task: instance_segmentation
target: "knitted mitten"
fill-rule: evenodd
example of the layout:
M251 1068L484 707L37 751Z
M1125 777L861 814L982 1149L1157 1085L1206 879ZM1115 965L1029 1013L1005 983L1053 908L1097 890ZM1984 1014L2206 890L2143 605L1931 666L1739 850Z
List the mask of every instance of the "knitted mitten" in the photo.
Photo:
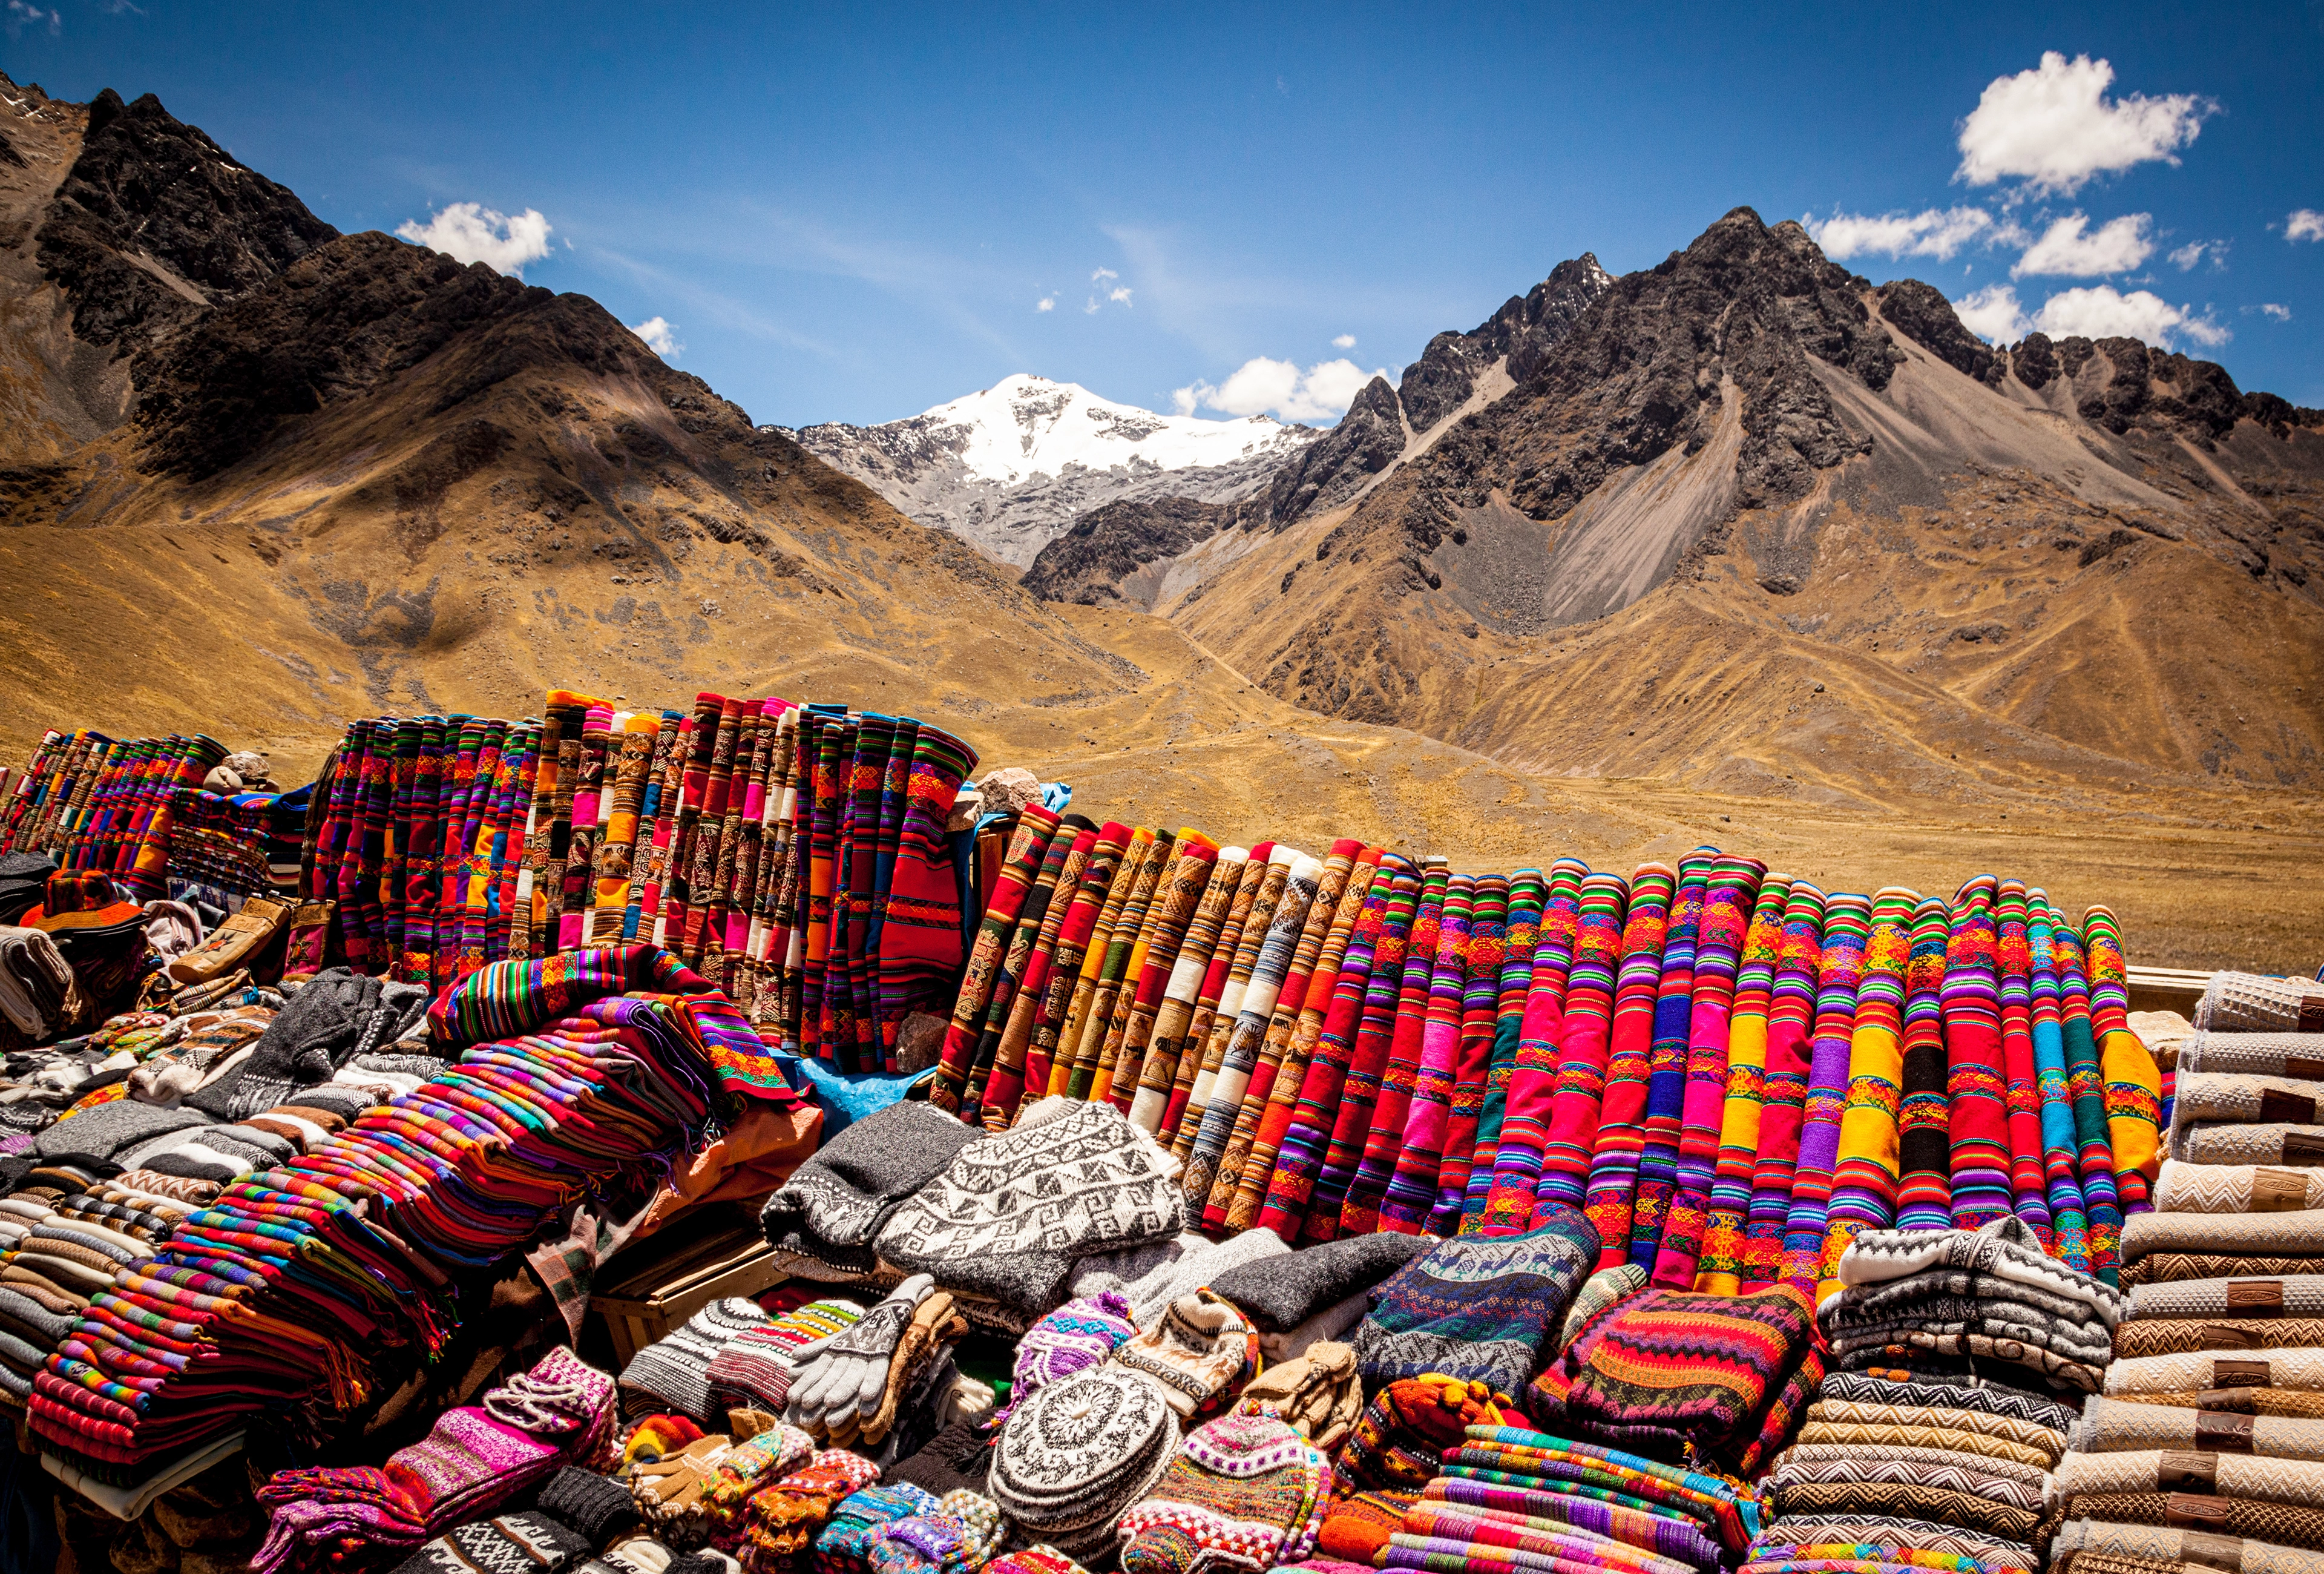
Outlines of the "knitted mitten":
M1351 1431L1363 1409L1362 1391L1352 1347L1323 1340L1310 1347L1304 1356L1271 1366L1246 1385L1235 1408L1244 1411L1262 1403L1273 1405L1292 1428L1323 1449L1333 1449Z
M586 1538L593 1547L603 1545L619 1532L635 1523L639 1516L631 1493L622 1484L595 1472L568 1467L558 1471L541 1489L535 1502L538 1511L561 1522Z
M537 1570L540 1574L554 1574L576 1560L588 1557L593 1544L576 1531L540 1513L512 1514L464 1525L427 1542L395 1569L394 1574L501 1574L504 1570Z

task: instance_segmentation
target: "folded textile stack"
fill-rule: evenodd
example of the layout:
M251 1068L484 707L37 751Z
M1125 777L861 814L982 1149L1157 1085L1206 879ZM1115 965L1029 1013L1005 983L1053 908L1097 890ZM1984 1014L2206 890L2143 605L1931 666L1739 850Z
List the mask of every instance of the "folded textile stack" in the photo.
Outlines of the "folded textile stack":
M1482 1384L1433 1375L1393 1380L1381 1386L1360 1415L1335 1464L1332 1499L1319 1526L1318 1549L1323 1555L1372 1568L1403 1523L1405 1514L1435 1477L1448 1449L1461 1448L1471 1426L1499 1427L1519 1420L1514 1402Z
M698 694L690 710L625 711L586 695L551 690L539 725L458 716L355 722L318 782L301 884L309 900L333 902L350 965L440 986L500 958L530 958L630 940L662 945L735 999L744 1016L788 1046L846 1069L891 1069L901 1019L943 996L963 957L958 888L945 827L975 754L939 727L874 712Z
M32 1427L46 1445L88 1469L133 1479L161 1458L200 1445L257 1410L282 1409L313 1425L357 1403L413 1351L433 1353L450 1331L452 1275L495 1262L533 1238L569 1201L619 1175L660 1175L727 1100L761 1096L747 1067L729 1073L731 1008L664 954L628 948L485 969L438 1000L438 1029L489 1021L513 1035L478 1042L418 1088L365 1113L311 1151L244 1178L182 1223L152 1259L120 1268L106 1296L94 1297L33 1385Z
M2056 1471L2056 1512L2078 1564L2094 1555L2161 1559L2185 1549L2157 1540L2174 1531L2204 1532L2202 1561L2218 1537L2243 1538L2246 1566L2324 1553L2324 1112L2318 1109L2320 1038L2301 1018L2310 996L2296 982L2220 973L2197 1010L2200 1029L2181 1042L2169 1152L2155 1189L2155 1211L2129 1221L2123 1236L2124 1282L2132 1287L2128 1313L2114 1332L2115 1360Z
M424 1440L392 1455L383 1468L312 1468L278 1472L259 1490L259 1502L272 1511L266 1539L251 1560L259 1574L360 1562L390 1551L416 1548L429 1538L477 1517L566 1466L595 1467L608 1461L613 1433L613 1381L560 1347L553 1349L530 1370L484 1393L479 1405L447 1411Z
M1963 1558L1987 1568L2040 1574L2046 1486L2088 1394L2097 1390L2112 1358L2111 1338L2128 1304L2121 1291L2046 1254L2035 1231L2014 1213L1973 1230L1866 1232L1856 1236L1836 1266L1841 1290L1818 1310L1832 1365L1790 1446L1774 1456L1766 1492L1774 1516L1751 1554L1755 1566L1840 1557L1903 1564ZM1837 1545L1870 1551L1832 1553Z

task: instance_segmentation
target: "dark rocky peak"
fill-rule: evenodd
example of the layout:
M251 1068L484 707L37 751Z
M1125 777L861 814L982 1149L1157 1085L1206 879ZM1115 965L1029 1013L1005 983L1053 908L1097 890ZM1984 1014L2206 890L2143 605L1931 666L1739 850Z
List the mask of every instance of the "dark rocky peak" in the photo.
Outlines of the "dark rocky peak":
M209 314L141 362L138 370L149 460L190 479L208 477L256 450L282 421L370 390L420 362L470 329L551 303L552 292L374 231L338 238L301 259L279 277ZM569 343L503 343L475 376L489 384L550 356L603 365L620 357L615 334L659 364L635 338L593 303L584 301L612 332L563 336Z
M2315 426L2324 418L2267 393L2244 394L2223 366L2125 337L2093 339L2076 336L2052 341L2039 333L2029 335L2007 353L2010 367L2026 386L2038 391L2061 377L2070 385L2077 413L2119 437L2140 433L2165 439L2183 438L2206 449L2232 431L2238 420L2249 419L2283 438L2292 427Z
M1885 322L1968 376L1989 386L1998 386L2006 372L2006 358L1962 327L1950 301L1938 290L1918 280L1902 279L1881 285L1874 293Z
M38 255L43 272L74 298L74 332L85 340L134 349L203 309L260 285L339 233L310 212L290 190L239 164L204 133L174 118L151 93L126 104L108 88L89 105L82 150L50 206L40 231ZM183 283L180 289L136 259L143 258Z
M26 167L26 162L7 136L5 128L0 128L0 166Z
M1414 432L1427 432L1472 395L1476 378L1495 361L1507 356L1513 381L1523 384L1537 370L1545 355L1613 282L1591 253L1558 264L1548 277L1524 296L1512 296L1489 320L1465 334L1446 331L1433 338L1418 360L1405 370L1397 392Z
M1397 395L1382 376L1375 376L1360 392L1333 431L1303 449L1277 470L1266 490L1236 505L1242 528L1281 530L1309 514L1331 508L1349 500L1374 476L1396 462L1402 453L1406 440Z
M1124 599L1122 584L1149 564L1177 556L1214 533L1234 511L1234 505L1210 504L1178 496L1149 500L1117 499L1079 516L1065 533L1044 547L1019 581L1037 599L1096 605Z

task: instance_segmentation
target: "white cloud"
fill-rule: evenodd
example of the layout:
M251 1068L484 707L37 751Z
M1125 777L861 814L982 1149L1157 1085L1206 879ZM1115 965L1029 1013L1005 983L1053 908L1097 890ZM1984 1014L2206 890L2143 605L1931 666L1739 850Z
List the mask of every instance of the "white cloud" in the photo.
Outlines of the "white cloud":
M2270 318L2282 321L2289 321L2292 314L2289 308L2278 303L2267 302L2261 305L2260 310Z
M1088 298L1084 309L1084 314L1094 314L1101 310L1101 304L1093 294Z
M2176 165L2175 152L2195 140L2202 122L2218 106L2199 95L2105 97L2115 74L2108 61L2079 55L2070 61L2055 51L2044 52L2038 68L1991 81L1961 126L1957 143L1963 157L1955 178L1981 187L2012 176L2025 181L2024 190L2037 195L2071 195L2094 176L2158 160Z
M2088 277L2127 271L2138 267L2153 250L2151 217L2145 214L2126 215L2107 222L2094 232L2087 231L2085 216L2078 212L2055 220L2025 251L2012 270L2012 275L2047 274Z
M1271 412L1286 421L1310 421L1338 418L1373 376L1386 376L1385 369L1367 372L1343 357L1319 363L1303 371L1293 362L1260 356L1248 360L1217 387L1201 380L1174 392L1173 405L1179 414L1190 414L1200 405L1240 417Z
M2294 210L2289 215L2285 228L2287 240L2324 241L2324 213L2312 209L2302 208Z
M1838 211L1823 221L1806 216L1802 223L1828 255L1838 261L1861 255L1882 255L1894 258L1917 255L1948 260L1967 244L1982 236L1991 240L1992 217L1978 208L1958 207L1948 209L1931 208L1917 214L1854 215Z
M1053 311L1056 303L1056 296L1052 293L1038 300L1035 307L1036 311L1044 313Z
M1952 302L1957 317L1969 330L1991 343L2006 345L2024 337L2031 325L2012 286L1997 282L1977 291Z
M2223 258L2227 243L2214 241L2191 242L2167 254L2169 261L2184 272L2192 270L2209 255L2215 268L2224 267Z
M1116 287L1108 292L1108 301L1120 304L1126 308L1131 305L1132 290L1129 287Z
M642 323L630 326L630 330L657 354L666 359L675 359L685 347L676 339L674 326L659 314Z
M1358 342L1354 335L1343 333L1333 338L1331 342L1334 347L1343 350L1352 349Z
M1114 271L1102 266L1092 272L1091 282L1094 284L1103 281L1119 279L1119 274Z
M2050 297L2034 319L2033 326L2053 338L2078 335L2093 338L2116 336L2136 338L2148 343L2168 347L2181 338L2209 347L2225 343L2230 336L2227 329L2183 306L2174 306L2146 290L2123 293L2107 285L2072 288Z
M25 0L8 0L5 15L6 31L11 37L19 36L27 27L44 27L52 37L60 33L61 19L60 12L27 4Z
M470 201L447 205L425 224L409 220L399 226L395 233L402 238L445 254L465 264L483 263L503 273L521 277L525 265L549 255L550 226L538 210L529 208L512 218Z

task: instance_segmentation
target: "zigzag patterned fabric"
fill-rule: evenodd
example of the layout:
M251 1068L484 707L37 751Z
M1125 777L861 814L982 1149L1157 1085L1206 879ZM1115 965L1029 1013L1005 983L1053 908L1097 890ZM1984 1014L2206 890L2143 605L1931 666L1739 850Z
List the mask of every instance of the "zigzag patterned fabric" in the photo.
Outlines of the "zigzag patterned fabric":
M1493 1049L1479 1123L1478 1138L1462 1205L1459 1233L1472 1233L1483 1228L1498 1163L1502 1130L1507 1119L1508 1098L1523 1035L1524 1017L1543 928L1543 911L1547 894L1548 877L1538 869L1521 869L1512 875L1505 954L1499 995Z
M1646 1094L1641 1119L1639 1166L1633 1198L1627 1259L1651 1271L1676 1190L1678 1147L1684 1114L1694 967L1708 879L1716 849L1700 848L1682 860L1658 974L1650 1042Z
M1646 1097L1649 1091L1662 955L1668 934L1678 873L1664 864L1645 864L1633 875L1614 988L1608 1051L1595 1138L1590 1158L1582 1207L1604 1244L1599 1267L1611 1267L1628 1260Z
M1835 893L1827 899L1821 940L1814 1016L1810 1042L1810 1072L1789 1209L1786 1218L1780 1279L1812 1292L1819 1281L1849 1084L1856 1012L1869 929L1870 899L1856 893Z
M1812 1065L1812 1032L1826 894L1809 881L1794 881L1787 894L1783 931L1768 1005L1766 1045L1757 1152L1753 1171L1752 1198L1742 1241L1742 1282L1748 1292L1779 1282L1782 1270L1783 1242L1797 1163Z

